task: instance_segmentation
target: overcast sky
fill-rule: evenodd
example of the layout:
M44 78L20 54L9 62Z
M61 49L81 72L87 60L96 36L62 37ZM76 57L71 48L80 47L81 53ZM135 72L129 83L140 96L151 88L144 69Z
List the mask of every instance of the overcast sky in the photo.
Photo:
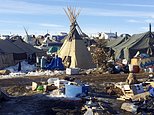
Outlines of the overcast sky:
M126 33L130 34L134 34L148 31L148 24L151 23L154 27L154 0L0 0L0 34L17 34L21 35L25 34L23 27L27 29L29 34L44 34L48 32L54 34L61 32L69 32L69 20L64 11L63 8L66 8L67 6L71 6L81 10L80 14L77 20L82 30L83 31L88 34L92 33L103 32L118 32L118 34ZM151 29L154 30L154 28Z

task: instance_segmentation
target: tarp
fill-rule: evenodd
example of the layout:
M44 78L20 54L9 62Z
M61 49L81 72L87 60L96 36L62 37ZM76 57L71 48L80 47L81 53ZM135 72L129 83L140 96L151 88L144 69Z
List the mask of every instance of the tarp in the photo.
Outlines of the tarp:
M17 46L12 43L8 40L1 40L0 38L0 53L3 54L1 53L5 54L16 53L16 54L25 53L25 51L24 51Z
M140 68L151 68L149 67L153 68L154 66L154 57L150 57L148 58L144 58L146 59L139 60L139 64Z
M118 38L113 40L112 38L111 40L107 42L107 47L111 47L112 48L117 46L124 42L130 38L130 36L126 35L127 36L119 37Z
M28 59L28 58L29 55L33 56L35 54L39 56L43 56L41 55L45 54L43 51L33 47L33 46L24 42L24 41L20 39L14 40L10 40L6 39L4 40L0 40L0 69L1 69L5 67L11 66L17 64L17 63L26 59Z
M129 60L139 51L141 53L145 53L149 54L153 56L154 55L153 51L154 53L154 45L153 47L154 41L154 34L149 31L149 32L139 34L135 34L124 42L123 42L120 44L112 48L115 52L115 56L116 60L118 58L124 58L128 60Z
M25 42L21 39L16 39L18 40L12 41L12 43L27 53L27 55L31 55L35 53L36 55L41 56L45 54L46 53L42 50L36 48L29 44Z
M51 70L64 70L64 65L62 63L62 59L60 57L56 57L52 59L50 63L50 65L49 63L46 67L46 69Z
M4 69L2 68L7 67L13 65L14 65L20 61L26 59L27 59L27 55L26 52L21 49L17 46L15 45L11 42L9 42L11 41L6 39L4 40L0 40L0 69Z
M51 54L56 52L61 49L59 48L62 46L51 46L47 52L47 54Z

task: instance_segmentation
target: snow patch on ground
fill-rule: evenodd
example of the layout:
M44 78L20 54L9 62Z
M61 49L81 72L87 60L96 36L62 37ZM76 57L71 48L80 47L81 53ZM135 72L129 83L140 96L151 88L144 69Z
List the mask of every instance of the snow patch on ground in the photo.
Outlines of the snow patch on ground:
M55 70L54 71L48 70L43 70L37 71L37 67L35 65L31 65L26 62L27 61L22 61L21 64L21 71L18 71L18 66L20 65L16 64L18 65L8 67L3 70L9 70L11 73L8 75L0 75L0 79L13 78L18 77L33 76L48 76L61 75L65 74L65 71L61 71Z
M37 69L35 65L31 65L27 63L29 62L23 61L21 63L21 71L19 72L24 73L26 73L30 71L33 71ZM5 68L5 70L9 70L11 73L15 73L18 72L18 68L19 64L18 64L14 66L12 66Z

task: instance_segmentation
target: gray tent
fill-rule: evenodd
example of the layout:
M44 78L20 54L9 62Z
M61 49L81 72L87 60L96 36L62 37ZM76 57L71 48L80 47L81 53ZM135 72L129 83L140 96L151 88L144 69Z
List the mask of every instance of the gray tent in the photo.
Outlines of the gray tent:
M23 60L27 60L29 56L30 58L31 56L31 58L35 63L36 59L35 60L36 56L41 56L45 54L45 52L32 46L32 45L25 43L22 39L19 39L15 40L0 40L0 69L2 69L2 68L14 65Z
M153 55L154 48L153 43L154 45L154 35L150 30L149 32L138 34L134 34L131 38L120 44L112 48L115 52L115 56L116 60L118 58L124 58L128 60L129 60L138 52L136 51L140 51L140 53L147 53L153 56L154 54Z
M112 48L117 46L124 42L132 36L126 35L125 36L121 36L116 39L108 41L107 43L107 47L108 47Z
M0 40L0 69L4 68L5 67L13 65L17 63L22 60L26 59L27 57L27 56L26 52L21 49L12 43L8 40Z
M40 56L45 55L45 52L42 50L36 48L29 44L25 42L21 39L18 39L12 42L12 43L27 53L28 56L34 54L34 52L36 56Z

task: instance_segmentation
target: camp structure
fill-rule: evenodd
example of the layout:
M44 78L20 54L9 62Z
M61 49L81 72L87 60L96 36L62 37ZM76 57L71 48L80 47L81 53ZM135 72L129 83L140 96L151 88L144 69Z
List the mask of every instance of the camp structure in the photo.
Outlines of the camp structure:
M47 55L51 55L58 52L59 51L61 46L51 46L47 52Z
M26 59L27 57L27 56L26 52L21 49L12 43L8 40L7 39L5 40L0 40L0 69L5 68L3 67L7 67L13 65L14 65L20 61Z
M80 12L76 12L76 9L72 8L67 8L67 11L64 9L69 19L71 24L70 29L70 31L68 35L67 35L65 40L58 54L62 59L65 66L67 67L74 68L78 68L85 69L94 68L95 66L92 61L92 58L90 53L85 45L83 40L78 31L76 27L80 28L79 27L79 26L76 20Z
M24 41L29 44L34 45L36 44L36 40L35 35L29 35L27 30L24 26L24 29L26 34L23 38Z
M32 55L35 55L40 57L46 54L45 53L43 50L38 49L34 47L30 44L27 43L22 40L24 39L18 38L17 40L13 40L12 43L24 51L25 51L28 57Z
M107 47L113 48L128 40L131 36L127 34L123 35L122 35L116 39L108 41L107 43Z
M114 50L116 46L117 46L127 41L128 41L128 40L131 36L128 34L123 34L121 35L115 39L110 39L112 40L107 41L107 43L105 47L108 49L108 53L111 58L111 55L114 59L115 57L115 50Z
M129 60L134 57L137 52L139 51L141 53L139 54L144 53L151 55L149 56L154 56L154 33L152 32L151 31L151 24L150 26L150 30L147 32L139 34L136 34L132 35L132 37L124 42L114 47L113 48L114 52L115 50L115 57L116 59L120 58L124 58L128 60Z
M8 39L2 40L0 40L0 69L2 69L6 67L14 65L21 61L26 60L28 60L29 56L31 61L33 58L34 63L36 60L36 56L40 57L46 53L44 52L43 51L33 47L32 45L28 44L25 42L20 38L19 38L15 40Z

